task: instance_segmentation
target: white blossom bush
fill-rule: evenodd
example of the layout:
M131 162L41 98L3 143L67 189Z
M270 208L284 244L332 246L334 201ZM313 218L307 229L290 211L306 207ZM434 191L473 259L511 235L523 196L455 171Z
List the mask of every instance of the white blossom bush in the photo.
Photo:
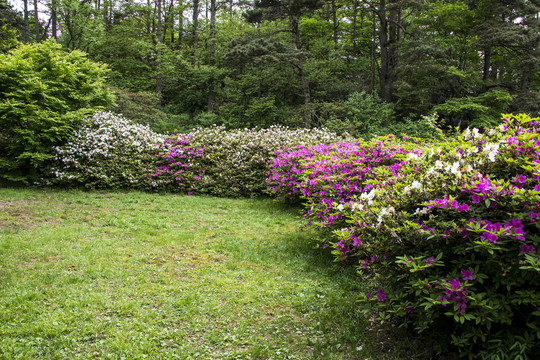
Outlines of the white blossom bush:
M207 128L198 128L188 134L176 134L166 140L164 150L160 155L160 159L152 178L161 181L171 184L172 189L190 192L205 193L220 196L258 196L266 192L266 185L265 180L270 169L271 160L276 156L279 149L320 144L331 144L345 139L325 129L300 129L292 130L286 127L276 126L266 129L244 129L227 131L223 126L214 126Z
M54 148L56 156L49 171L50 177L44 181L46 185L81 186L89 188L126 188L147 189L159 187L156 180L146 176L154 169L156 157L162 146L166 136L155 133L147 126L133 123L121 116L108 112L98 112L90 119L88 123L75 132L72 138L66 145Z

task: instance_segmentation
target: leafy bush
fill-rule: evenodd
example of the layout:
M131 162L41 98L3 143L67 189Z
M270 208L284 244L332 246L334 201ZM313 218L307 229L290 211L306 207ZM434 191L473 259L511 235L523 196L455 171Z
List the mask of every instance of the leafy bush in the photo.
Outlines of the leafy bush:
M359 297L365 311L376 310L381 321L396 320L433 339L441 352L455 346L463 355L480 358L524 358L540 351L540 266L537 249L540 244L540 151L539 120L520 115L507 117L502 125L483 134L476 129L467 131L455 139L414 147L408 142L388 137L375 143L340 145L342 149L353 150L327 152L314 150L293 166L288 162L292 152L283 152L274 162L271 183L281 194L300 188L306 198L305 216L334 231L335 237L331 244L337 259L357 259L363 280L372 287L372 291ZM287 176L295 181L280 181ZM364 171L363 167L371 167L373 171Z
M85 54L79 51L67 53L61 50L61 46L50 39L44 43L23 45L5 55L0 56L0 178L28 183L36 179L40 169L45 161L55 156L52 152L52 147L63 144L75 130L79 128L86 117L101 107L109 105L113 99L103 85L106 68L102 65L88 61Z
M300 145L304 146L309 144L330 143L343 139L335 134L325 130L311 129L290 130L283 127L272 127L268 129L238 130L227 131L221 126L214 126L209 128L199 128L188 134L178 134L171 137L166 141L167 148L160 156L160 160L153 177L171 184L173 189L191 192L206 193L221 196L256 196L262 194L266 189L265 181L269 168L269 163L278 149Z
M122 117L111 113L99 112L91 118L90 122L74 133L73 137L67 144L55 148L56 157L55 162L49 169L50 177L44 181L49 184L75 186L84 186L88 188L131 188L146 189L155 188L159 185L153 180L147 177L154 169L155 160L165 137L155 133L146 125L134 124Z
M437 105L433 107L433 111L439 113L448 118L450 124L463 128L469 126L480 127L493 127L497 125L500 113L504 111L513 99L509 92L505 90L497 90L491 89L488 91L475 97L452 98L442 104Z
M147 92L130 92L126 90L119 89L115 89L114 93L116 100L116 104L109 109L116 114L121 114L128 119L136 123L150 126L154 131L163 132L162 130L163 124L167 124L169 121L167 114L162 111L159 106L159 98L155 93Z
M352 94L347 101L346 104L349 110L348 113L347 120L355 130L351 134L356 137L370 137L390 124L394 116L394 110L392 104L385 103L377 96L363 92Z

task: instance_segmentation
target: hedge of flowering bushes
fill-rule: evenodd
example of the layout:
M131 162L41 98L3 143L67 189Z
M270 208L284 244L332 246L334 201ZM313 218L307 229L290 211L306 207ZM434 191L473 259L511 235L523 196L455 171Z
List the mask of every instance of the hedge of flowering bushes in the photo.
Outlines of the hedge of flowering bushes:
M442 352L454 348L473 358L530 358L540 352L540 271L538 251L540 243L540 119L508 115L499 127L481 133L477 129L469 130L454 138L421 145L410 139L387 137L368 142L341 143L330 146L303 147L281 151L274 161L268 181L270 189L276 196L303 199L305 206L304 215L313 222L332 231L334 236L328 243L338 259L353 259L358 262L359 272L371 290L360 296L360 309L377 312L381 321L396 321L432 338Z
M124 188L149 189L158 187L157 181L146 176L153 171L158 154L166 137L152 132L149 127L133 123L121 116L108 112L98 112L89 121L73 134L71 140L64 145L55 148L56 156L53 163L48 170L48 175L44 180L44 184L51 184L69 186L83 186L89 188Z
M204 193L219 196L258 196L266 192L265 180L272 158L276 156L276 150L299 145L328 144L344 139L327 130L311 129L292 130L282 127L274 127L267 129L250 129L227 131L222 127L198 128L188 134L176 134L169 137L155 133L147 126L135 124L121 116L108 112L98 112L83 126L79 129L65 145L54 148L55 158L46 170L42 185L83 186L89 188L125 188L162 190Z
M154 180L169 184L169 189L187 192L205 193L220 196L257 196L266 192L265 180L271 164L270 160L275 157L277 149L318 144L328 144L344 139L333 133L325 130L315 129L303 129L293 130L283 127L275 126L268 129L248 129L227 131L221 126L215 126L208 128L198 128L188 134L175 134L166 140L155 171L151 176Z

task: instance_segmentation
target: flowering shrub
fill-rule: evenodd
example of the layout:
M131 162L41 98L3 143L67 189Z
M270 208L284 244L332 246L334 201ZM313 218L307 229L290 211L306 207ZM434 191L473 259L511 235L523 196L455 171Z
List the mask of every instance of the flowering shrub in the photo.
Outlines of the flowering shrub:
M507 117L502 125L483 134L476 129L466 131L455 139L414 147L392 138L385 138L373 143L339 144L330 152L322 148L284 152L275 160L269 181L271 188L276 194L305 197L305 216L334 231L333 251L339 259L357 259L359 272L372 290L360 296L365 310L376 310L381 321L394 319L436 339L442 351L449 345L472 357L486 358L525 357L540 351L540 271L538 249L540 242L540 120L520 115Z
M190 192L206 193L221 196L258 196L266 191L265 179L268 173L270 160L276 156L277 149L298 145L303 146L311 144L330 143L344 139L324 129L305 129L291 130L285 127L274 126L268 129L237 130L227 131L221 126L214 126L209 128L199 128L188 134L176 134L165 141L167 147L159 156L159 162L155 172L152 177L168 183L178 190Z
M146 189L158 187L158 183L153 179L147 177L153 170L156 156L165 138L151 131L148 126L134 124L121 116L108 112L98 112L79 130L75 132L71 140L66 145L55 148L56 156L55 161L49 172L52 178L46 179L46 183L75 186L80 185L90 188L131 188Z
M299 146L293 149L285 149L278 152L278 156L273 162L267 181L270 185L270 191L277 196L292 200L305 199L306 209L305 213L307 217L313 217L316 223L323 226L333 225L338 219L342 219L341 211L348 205L355 195L364 191L369 191L383 184L382 180L396 174L405 161L407 153L416 149L418 140L414 139L407 139L403 141L396 141L395 137L391 135L367 142L360 140L338 143L330 145L318 145L309 147Z

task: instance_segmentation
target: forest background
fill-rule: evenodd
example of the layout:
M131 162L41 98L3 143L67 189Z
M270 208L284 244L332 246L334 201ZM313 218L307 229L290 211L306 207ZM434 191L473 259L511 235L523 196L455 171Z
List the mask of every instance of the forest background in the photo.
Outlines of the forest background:
M54 37L66 50L82 49L91 60L108 64L108 85L116 93L116 103L112 109L135 121L149 125L158 132L187 131L194 127L221 124L228 128L265 127L278 124L294 127L326 127L339 133L348 132L354 136L384 133L387 126L399 124L413 136L422 116L437 112L447 126L495 126L503 112L538 114L540 101L540 2L536 0L445 0L266 0L244 1L190 0L0 0L0 53L6 53L19 43L38 42Z

